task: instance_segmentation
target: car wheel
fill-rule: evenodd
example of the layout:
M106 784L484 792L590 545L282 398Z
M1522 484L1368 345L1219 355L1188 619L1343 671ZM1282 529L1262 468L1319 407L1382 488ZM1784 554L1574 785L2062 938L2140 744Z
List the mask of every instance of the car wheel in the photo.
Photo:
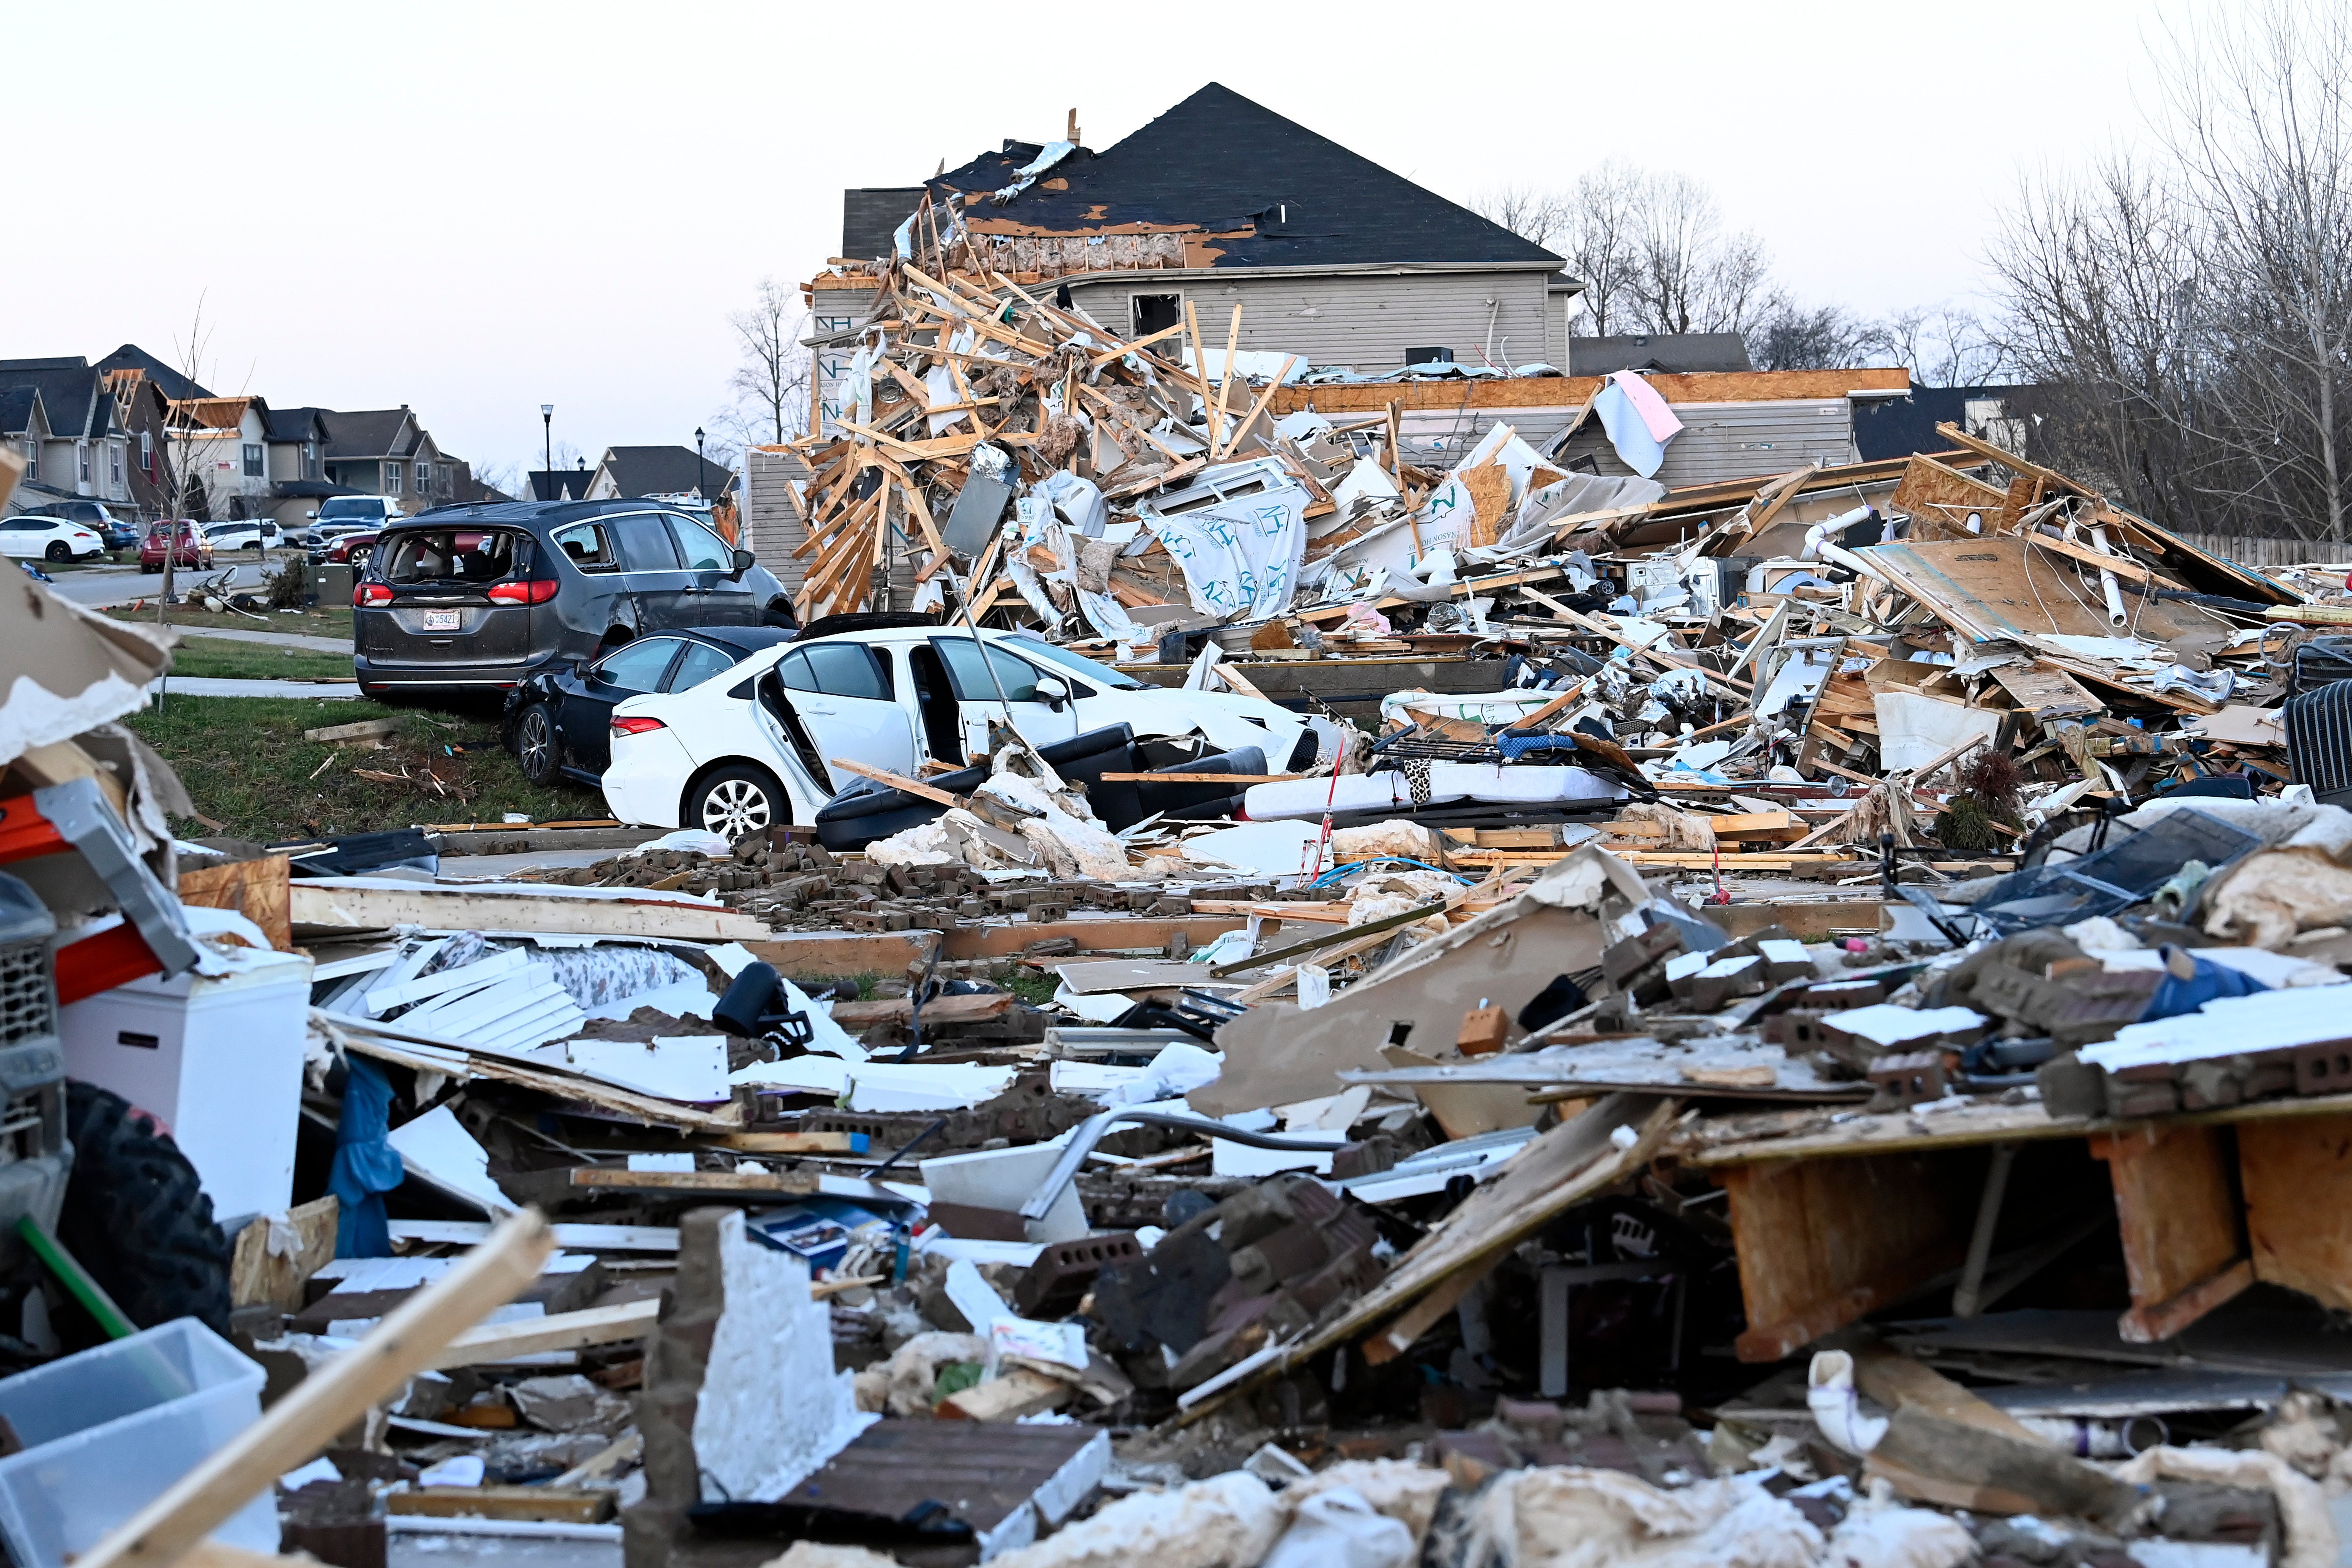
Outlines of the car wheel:
M48 544L45 551L46 559L54 563L62 563L70 561L72 552L69 546L62 541L56 541Z
M531 705L520 716L515 728L514 751L520 770L528 781L536 786L552 785L559 776L560 763L555 727L549 706L543 702Z
M789 820L789 811L781 784L768 770L751 763L733 763L713 771L689 791L684 825L712 831L731 842Z

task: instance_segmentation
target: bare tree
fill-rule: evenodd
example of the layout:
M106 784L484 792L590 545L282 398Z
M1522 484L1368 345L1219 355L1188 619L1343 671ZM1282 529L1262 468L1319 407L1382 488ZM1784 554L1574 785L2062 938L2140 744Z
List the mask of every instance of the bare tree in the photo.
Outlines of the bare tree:
M1974 310L1948 304L1905 308L1869 326L1859 347L1863 353L1910 369L1915 385L1941 387L1986 385L2011 371L2006 349Z
M1727 232L1712 196L1697 183L1679 174L1661 174L1643 179L1634 210L1633 293L1642 331L1672 333L1749 331L1775 302L1769 282L1769 264L1762 242L1753 234Z
M780 445L805 429L812 356L798 341L805 328L806 315L798 306L791 289L771 278L761 279L753 307L730 313L729 321L738 336L743 356L729 384L746 412L742 423L768 441Z
M2273 0L2233 27L2210 18L2175 36L2163 77L2175 126L2170 146L2209 240L2205 270L2223 285L2208 307L2191 298L2191 307L2259 415L2231 444L2258 473L2262 490L2301 492L2310 522L2341 543L2347 529L2347 416L2352 406L2352 19L2339 5Z
M1507 185L1493 189L1471 201L1471 208L1492 222L1537 245L1551 248L1555 239L1562 237L1570 222L1569 199L1559 193L1529 186Z
M2042 433L2054 460L2095 474L2130 503L2171 526L2220 533L2281 531L2344 542L2352 499L2352 16L2315 0L2265 0L2255 7L2208 13L2159 47L2158 151L2143 163L2112 158L2085 179L2031 181L2008 217L1991 257L2004 298L2000 336L2021 371L2059 394L2054 426Z
M1751 361L1758 369L1769 371L1847 367L1860 363L1880 350L1885 339L1883 330L1832 304L1807 309L1776 297L1746 336Z

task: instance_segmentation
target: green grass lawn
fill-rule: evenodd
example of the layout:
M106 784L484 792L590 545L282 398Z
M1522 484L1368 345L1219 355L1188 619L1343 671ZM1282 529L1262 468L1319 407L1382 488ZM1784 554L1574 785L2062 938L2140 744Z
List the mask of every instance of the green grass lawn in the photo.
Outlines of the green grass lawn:
M282 632L350 639L352 636L352 610L347 604L293 613L266 612L263 619L234 614L213 614L181 605L171 606L163 624L178 626ZM121 605L108 607L103 613L115 618L156 625L156 608L152 601L142 607ZM161 577L156 575L145 584L160 594Z
M172 674L194 677L331 680L350 681L354 674L350 655L192 636L184 637L174 650Z
M176 821L173 826L185 835L224 833L266 842L441 823L499 822L505 813L527 813L538 821L602 817L606 810L598 792L569 784L543 789L529 784L498 739L498 717L492 713L441 713L356 700L167 697L163 706L124 721L175 768L199 812L222 826ZM304 741L303 731L388 717L403 723L386 747ZM355 769L395 776L394 780L362 777Z

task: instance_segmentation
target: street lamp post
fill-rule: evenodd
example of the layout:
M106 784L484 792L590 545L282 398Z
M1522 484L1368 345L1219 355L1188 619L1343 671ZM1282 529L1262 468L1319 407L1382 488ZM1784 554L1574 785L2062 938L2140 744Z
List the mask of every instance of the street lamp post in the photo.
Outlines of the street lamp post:
M694 433L697 445L698 467L695 477L694 492L698 499L702 497L701 485L703 473L705 433L702 427L698 426Z
M543 462L545 469L552 474L551 454L551 426L552 404L543 403L541 408L543 426Z

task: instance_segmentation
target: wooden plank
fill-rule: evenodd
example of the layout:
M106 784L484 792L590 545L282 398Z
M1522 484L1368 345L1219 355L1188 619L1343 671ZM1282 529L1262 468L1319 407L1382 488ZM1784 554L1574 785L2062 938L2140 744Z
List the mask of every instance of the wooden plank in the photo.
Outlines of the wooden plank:
M561 1173L561 1186L572 1193L625 1192L665 1195L709 1195L716 1197L755 1195L806 1196L818 1190L815 1177L797 1173L695 1172L644 1172L608 1167L573 1167Z
M294 881L289 889L289 917L294 928L314 931L384 930L405 924L437 931L515 931L551 934L614 935L718 942L764 939L772 934L765 921L719 906L684 898L581 896L588 890L566 888L556 893L493 889L478 884L461 888L383 881L362 886L341 879Z
M2294 1289L2336 1310L2352 1310L2352 1115L2247 1121L2237 1127L2238 1163L2253 1271L2256 1279Z
M2004 666L1990 672L1995 682L2012 698L2020 710L2038 721L2102 713L2106 708L2065 670L2042 660L2029 666Z
M436 1370L510 1361L517 1357L633 1341L651 1331L659 1314L659 1299L650 1299L474 1328L440 1347L428 1365Z
M1735 1342L1738 1360L1777 1362L1834 1330L1889 1305L1963 1259L1981 1160L1950 1155L1883 1154L1832 1162L1788 1159L1737 1167L1723 1173L1748 1328Z
M724 1135L716 1141L723 1148L744 1153L789 1154L865 1153L869 1146L869 1134L845 1131L779 1131L775 1132L741 1132Z
M2023 536L2030 544L2095 567L2114 572L2117 577L2163 589L2179 590L2184 586L2179 582L2154 572L2126 557L2099 552L2058 537L2033 531Z
M1386 1329L1364 1341L1361 1351L1368 1364L1382 1365L1409 1352L1413 1343L1459 1305L1460 1301L1499 1264L1504 1254L1499 1250L1460 1269L1398 1317Z
M2118 1322L2122 1338L2132 1342L2154 1342L2172 1336L2253 1282L2231 1178L2230 1136L2216 1127L2141 1123L2090 1140L2090 1152L2108 1164L2133 1305Z
M289 858L281 854L214 866L183 867L178 872L175 892L184 905L228 910L240 913L258 926L277 951L292 951Z
M828 763L834 768L890 785L910 795L952 808L964 806L964 798L912 778L848 759L832 758Z
M613 1509L615 1493L613 1489L562 1489L550 1486L488 1485L471 1487L430 1487L394 1492L386 1499L387 1512L397 1515L551 1522L592 1523L604 1520Z
M926 1026L978 1023L1010 1013L1015 999L1008 993L938 996L923 1005L920 1015ZM908 1022L913 1016L913 1001L908 996L834 1004L832 1019L854 1035L880 1022Z
M382 738L397 732L403 721L396 718L364 721L352 723L310 729L304 731L303 738L307 742L322 742Z
M253 1424L234 1436L76 1562L78 1568L167 1568L287 1472L314 1458L336 1436L429 1365L457 1335L532 1285L554 1247L544 1219L535 1211L524 1211L502 1223L493 1237L385 1318L359 1345L312 1372Z

